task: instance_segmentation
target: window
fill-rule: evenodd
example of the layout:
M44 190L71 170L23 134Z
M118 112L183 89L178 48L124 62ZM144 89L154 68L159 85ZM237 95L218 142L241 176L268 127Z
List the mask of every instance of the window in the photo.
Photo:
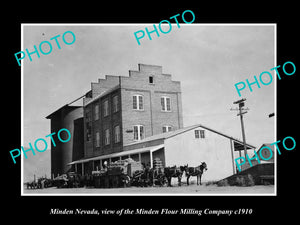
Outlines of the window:
M114 142L116 143L120 142L120 126L118 125L114 127Z
M161 98L161 103L162 111L171 111L171 102L169 97L164 97L166 96L162 97Z
M144 139L144 126L142 125L135 125L134 128L134 140L140 140Z
M172 130L172 127L170 126L163 126L162 129L163 133L164 133L168 132Z
M152 84L154 83L154 77L153 76L149 76L149 83Z
M95 147L100 147L100 133L98 130L95 135L96 135L95 139L96 141L95 145L97 146Z
M104 117L109 115L109 104L108 100L105 100L103 103L103 115Z
M104 133L105 137L104 135L104 145L109 145L110 143L110 133L109 129L106 129Z
M195 130L195 138L198 139L200 138L200 130Z
M96 104L94 107L94 120L98 120L99 118L99 104Z
M86 141L90 141L92 137L91 138L92 132L92 128L91 124L92 126L91 119L91 112L89 111L87 111L85 115L86 131Z
M200 137L201 139L205 138L205 130L195 130L195 138L199 139Z
M200 138L205 138L205 130L200 130Z
M119 96L117 95L116 94L113 98L113 113L120 111L119 110Z
M133 95L133 109L138 110L143 110L143 96L141 95Z

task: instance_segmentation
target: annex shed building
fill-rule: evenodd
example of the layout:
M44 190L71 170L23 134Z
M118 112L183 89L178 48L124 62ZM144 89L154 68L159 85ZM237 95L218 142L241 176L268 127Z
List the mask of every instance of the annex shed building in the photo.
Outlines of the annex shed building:
M75 161L69 164L71 165L75 165L75 170L84 174L100 168L104 161L111 162L130 157L145 164L150 164L152 168L153 159L158 158L162 160L164 166L184 165L188 164L188 166L199 166L201 162L206 162L208 169L203 177L204 181L221 179L236 173L236 167L234 159L236 157L234 146L240 146L244 144L241 141L200 124L192 126L148 137L138 143L134 143L124 146L124 150L121 152L85 159ZM254 146L247 144L247 149L255 149Z

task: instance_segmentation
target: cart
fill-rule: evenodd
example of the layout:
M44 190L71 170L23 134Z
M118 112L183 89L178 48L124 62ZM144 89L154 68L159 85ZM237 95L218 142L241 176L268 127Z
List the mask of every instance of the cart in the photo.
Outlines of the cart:
M116 188L132 186L131 185L135 172L138 171L142 171L142 164L133 160L129 158L124 160L119 160L115 162L109 164L107 168L105 169L100 170L96 171L92 171L92 173L94 181L94 186L97 188Z

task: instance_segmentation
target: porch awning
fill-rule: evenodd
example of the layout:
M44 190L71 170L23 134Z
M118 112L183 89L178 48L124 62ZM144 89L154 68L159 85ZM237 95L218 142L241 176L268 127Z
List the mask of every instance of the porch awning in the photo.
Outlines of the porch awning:
M164 147L164 144L160 144L162 145L159 145L148 147L136 149L120 152L104 155L94 157L85 159L77 160L67 164L70 165L71 165L79 163L86 163L84 162L99 160L104 159L117 157L121 157L127 155L131 155L140 153L149 152L151 153L160 149Z
M235 141L234 142L234 151L240 151L244 150L244 145ZM251 146L249 146L246 142L246 146L247 150L252 149Z

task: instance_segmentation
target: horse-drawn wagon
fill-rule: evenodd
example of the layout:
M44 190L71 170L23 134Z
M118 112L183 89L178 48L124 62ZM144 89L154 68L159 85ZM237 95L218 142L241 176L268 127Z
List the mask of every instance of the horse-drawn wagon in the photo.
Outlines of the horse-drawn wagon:
M53 183L53 181L52 180L45 177L40 177L42 178L38 178L36 182L36 180L34 177L34 180L30 182L29 182L24 183L27 185L27 189L41 189L45 188L52 187Z
M55 186L58 188L76 188L81 187L110 188L114 188L136 186L140 187L155 186L165 186L166 184L171 187L171 178L178 178L178 185L181 186L181 180L184 173L187 178L187 185L189 185L189 178L192 176L197 176L197 184L199 184L198 179L201 186L201 178L203 171L207 169L206 163L202 162L200 166L196 167L181 166L165 167L159 158L155 158L153 161L153 168L150 167L150 163L146 165L140 162L137 162L130 158L123 160L119 160L111 163L103 169L94 171L90 174L81 175L74 172L69 172L56 177L53 179L39 178L37 183L35 180L27 183L27 188L35 189L36 188L45 188Z
M135 186L143 187L152 186L163 186L166 184L171 187L171 178L178 178L178 185L181 186L181 180L184 172L187 178L187 185L189 185L188 179L192 176L197 176L197 185L199 179L201 184L201 176L204 170L208 169L207 168L205 163L201 163L201 165L197 167L179 166L168 167L164 167L160 159L156 157L153 161L153 165L152 169L149 165L144 165L129 158L124 160L119 160L110 164L104 169L96 171L92 171L94 186L97 188L113 188Z
M112 188L123 187L136 186L143 187L156 185L163 186L166 182L166 178L164 174L164 169L162 163L158 158L154 159L153 168L148 165L143 164L139 162L137 162L130 158L123 160L119 160L115 162L111 163L104 169L96 171L92 171L94 182L94 186L99 188Z
M125 187L130 186L137 173L137 171L143 171L142 164L133 160L129 158L130 159L121 160L111 163L105 168L101 170L96 171L92 171L92 173L94 181L94 186L97 187L106 188L110 188Z

